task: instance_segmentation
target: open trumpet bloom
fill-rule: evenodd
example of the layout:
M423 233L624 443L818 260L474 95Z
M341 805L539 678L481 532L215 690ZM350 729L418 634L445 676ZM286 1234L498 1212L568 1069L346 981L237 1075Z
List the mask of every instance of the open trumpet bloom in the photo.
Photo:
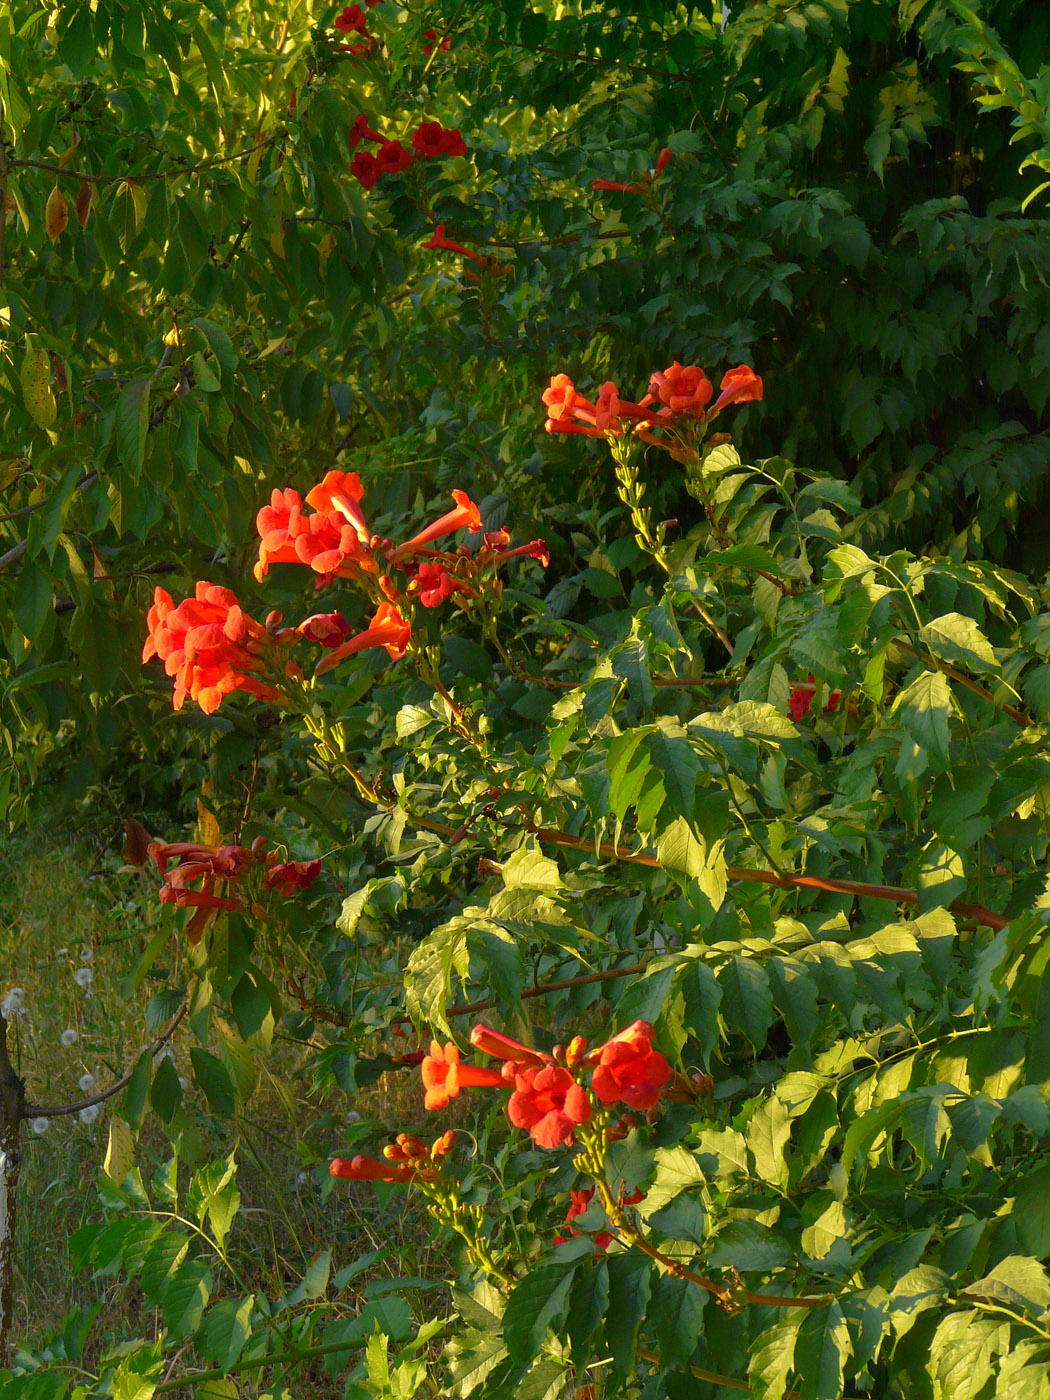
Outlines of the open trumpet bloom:
M648 1109L658 1102L662 1090L673 1075L667 1059L652 1047L653 1026L643 1021L636 1021L631 1026L588 1054L583 1063L593 1066L592 1089L603 1103L621 1102L634 1109Z
M432 1040L429 1053L422 1061L421 1072L425 1092L424 1107L429 1110L445 1108L452 1098L458 1097L461 1089L469 1087L505 1087L500 1071L461 1064L458 1047L451 1043L444 1046Z
M410 540L395 548L387 557L389 564L396 564L411 556L436 539L464 528L474 534L482 529L481 515L476 505L462 490L453 490L454 508L433 522Z
M733 403L741 403L761 400L763 396L763 381L749 366L741 364L725 373L720 384L720 395L707 413L708 420L712 419L724 408Z
M586 1092L574 1079L568 1069L553 1063L537 1066L531 1065L515 1070L513 1077L514 1090L507 1106L508 1118L513 1125L526 1129L536 1144L549 1149L571 1145L575 1140L575 1128L589 1120L592 1114L591 1102Z

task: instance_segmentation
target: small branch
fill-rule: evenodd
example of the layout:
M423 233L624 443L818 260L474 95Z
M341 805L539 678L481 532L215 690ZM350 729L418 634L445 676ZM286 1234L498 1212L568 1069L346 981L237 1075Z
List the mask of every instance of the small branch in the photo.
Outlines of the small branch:
M988 702L995 708L1000 709L1022 727L1029 727L1034 724L1034 720L1022 711L1006 704L998 704L991 691L955 667L938 659L936 665L938 669L961 685ZM929 667L930 662L919 650L907 642L898 639L892 644Z
M880 885L826 877L787 874L779 875L774 872L729 866L726 875L731 880L772 885L784 889L809 888L859 897L875 898L900 903L917 904L919 896L916 891L902 887ZM541 843L598 855L601 859L613 859L657 869L663 869L657 856L639 851L624 850L611 843L599 843L552 829L536 829L531 832ZM1005 928L1011 920L979 906L954 902L947 906L949 911L971 921L998 930Z
M71 1115L89 1107L100 1104L113 1097L127 1086L134 1074L135 1064L107 1089L91 1097L73 1104L55 1105L38 1105L27 1103L24 1107L24 1117L54 1117ZM188 1012L190 1000L187 1000L171 1020L152 1047L150 1052L153 1056L166 1045Z
M4 515L0 515L0 525L34 513L43 508L49 503L50 497L45 497L44 499ZM75 490L83 490L97 478L97 471L88 472L76 483Z
M15 564L22 558L26 551L28 542L25 540L21 541L4 554L0 556L0 572Z
M52 163L28 159L17 159L10 162L11 168L32 168L70 179L101 185L127 181L134 183L172 178L182 175L190 175L225 165L244 158L283 139L285 133L279 132L250 147L228 156L218 157L193 165L175 165L159 172L145 173L124 173L112 175L97 175L82 171L69 169Z
M643 962L634 965L554 981L523 990L520 996L521 1000L538 997L561 990L620 978L644 972L648 964ZM445 1009L446 1017L476 1014L493 1008L501 1004L495 999L488 999Z

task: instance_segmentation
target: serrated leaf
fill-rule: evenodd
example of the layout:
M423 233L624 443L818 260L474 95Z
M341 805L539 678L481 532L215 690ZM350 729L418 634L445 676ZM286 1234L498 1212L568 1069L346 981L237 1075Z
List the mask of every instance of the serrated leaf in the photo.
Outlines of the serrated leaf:
M115 420L115 432L118 456L125 467L136 480L143 466L149 418L149 400L151 381L150 376L142 376L129 382L121 392L117 405Z
M989 1299L1009 1306L1026 1308L1041 1316L1050 1308L1050 1280L1045 1269L1036 1259L1012 1254L1002 1260L990 1273L966 1288L966 1296Z
M839 1400L845 1363L852 1350L848 1329L840 1305L834 1301L830 1306L811 1310L802 1322L795 1340L794 1359L797 1392L801 1400Z
M934 655L949 662L958 662L977 672L998 671L999 667L992 646L973 619L957 612L952 612L932 620L921 629L919 636Z
M718 979L722 995L721 1011L726 1023L734 1029L745 1034L757 1052L764 1048L773 1017L773 1004L769 976L762 966L745 958L737 956L732 958L720 972Z
M558 1327L564 1321L577 1263L573 1261L569 1263L550 1264L535 1270L515 1285L508 1299L503 1319L503 1336L508 1353L515 1362L524 1362L536 1355L550 1326Z
M34 337L27 337L27 350L20 369L20 383L24 402L27 412L39 428L48 429L55 423L57 416L57 402L51 387L51 364L49 352L35 342Z
M939 672L925 672L898 694L891 709L905 731L922 751L931 756L940 770L947 768L950 738L949 723L951 696L948 679Z
M783 1400L793 1363L796 1336L801 1325L802 1318L793 1318L778 1323L758 1337L754 1345L748 1368L748 1378L750 1382L750 1394L757 1400Z

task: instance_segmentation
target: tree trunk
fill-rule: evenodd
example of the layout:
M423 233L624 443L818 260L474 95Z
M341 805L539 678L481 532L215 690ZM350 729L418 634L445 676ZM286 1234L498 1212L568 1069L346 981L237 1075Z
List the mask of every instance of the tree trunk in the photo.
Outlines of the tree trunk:
M20 1135L25 1106L24 1083L12 1068L7 1047L7 1021L0 1011L0 1366L6 1366L9 1359L10 1338L13 1315L17 1185L21 1162Z

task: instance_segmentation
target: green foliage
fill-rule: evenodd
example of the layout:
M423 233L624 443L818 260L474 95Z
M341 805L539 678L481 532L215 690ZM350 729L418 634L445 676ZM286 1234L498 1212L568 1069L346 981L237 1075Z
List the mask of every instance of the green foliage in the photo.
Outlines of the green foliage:
M357 1397L675 1397L724 1383L760 1396L1015 1397L1044 1393L1050 1347L1050 1183L1040 1158L1049 1137L1050 599L1038 510L1045 505L1048 258L1037 204L1008 140L1045 138L1044 18L1003 0L978 17L949 0L771 0L722 14L670 6L378 6L362 16L381 48L344 50L333 6L109 4L0 14L7 270L0 390L13 459L0 467L1 807L14 820L42 775L60 774L70 792L103 778L163 816L174 841L196 810L198 847L237 849L234 872L171 879L130 982L161 984L111 1132L103 1210L72 1242L74 1265L136 1282L157 1328L92 1352L90 1316L12 1358L0 1396L148 1398L180 1384L216 1395L269 1371L275 1398L320 1364ZM376 1191L418 1190L443 1257L439 1279L418 1274L405 1245L399 1275L351 1307L341 1295L361 1267L324 1250L273 1298L240 1278L227 1243L244 1226L233 1155L202 1165L208 1120L244 1116L262 1073L279 1086L288 1056L332 1100L388 1077L404 1096L388 1122L330 1131L330 1155L370 1150ZM673 1071L659 1103L599 1105L553 1148L507 1125L497 1086L470 1087L447 1120L470 1127L471 1149L425 1158L391 1136L425 1131L415 1064L398 1030L461 1040L472 1014L543 1052L643 1024ZM236 694L170 715L170 680L138 663L151 584L183 597L201 577L234 588L248 616L305 617L314 590L360 636L379 594L411 601L411 646L337 651L311 679L304 648L264 674L284 712ZM725 369L746 357L766 376L764 399L733 408L731 441L541 438L540 390L564 368L589 393L613 374L625 399L670 359ZM274 486L306 492L331 470L360 473L373 569L325 576L284 561L252 581L253 519ZM388 541L411 539L453 487L477 495L486 531L547 539L550 575L530 556L484 573L481 544L432 548L464 585L432 610ZM362 183L356 117L409 144L422 116L462 130L467 152ZM131 1143L147 1124L174 1144L174 1161L145 1185ZM287 894L268 878L283 859L324 857L320 880ZM158 1052L178 1020L191 1078ZM409 1299L431 1285L443 1298L423 1325Z

